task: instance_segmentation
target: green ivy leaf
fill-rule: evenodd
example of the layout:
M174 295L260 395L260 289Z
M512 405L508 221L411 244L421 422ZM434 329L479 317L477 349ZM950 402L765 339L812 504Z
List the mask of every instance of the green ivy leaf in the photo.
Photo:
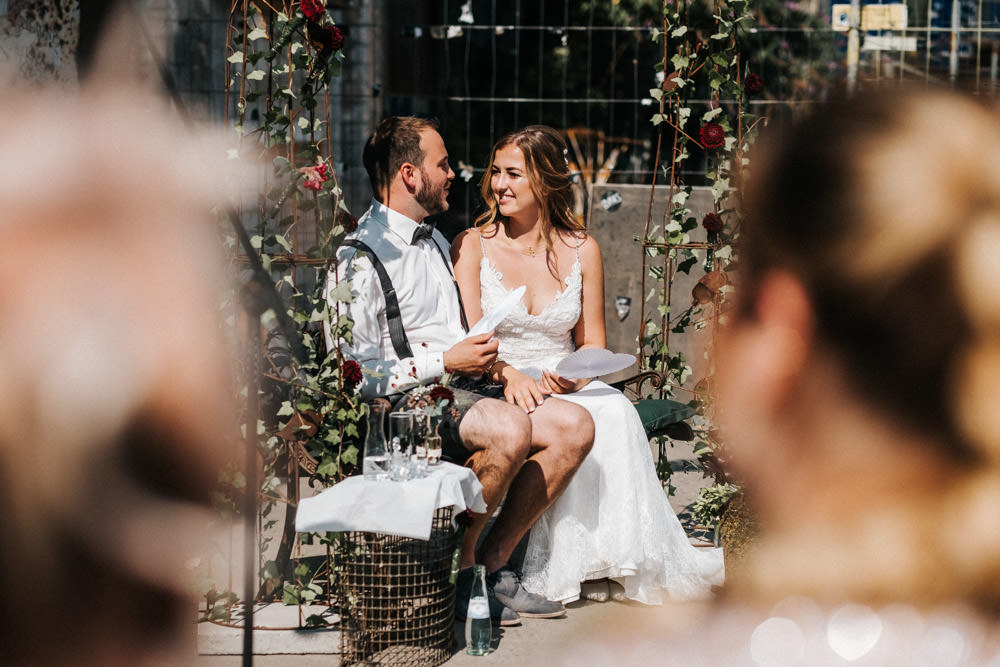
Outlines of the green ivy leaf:
M250 80L259 81L264 79L266 74L263 70L254 70L246 75L246 79Z
M344 281L338 283L329 290L328 297L328 301L348 303L353 302L354 298L351 292L351 285L349 281Z
M316 471L317 475L329 477L335 476L338 471L338 465L331 457L325 457L322 463L319 464Z
M266 39L267 35L266 31L260 27L253 29L247 36L248 41L255 41L259 39Z
M702 119L703 122L708 122L713 120L721 114L723 110L721 106L713 109L703 114Z
M687 274L690 274L690 269L698 262L698 258L693 256L681 262L677 266L677 271Z
M244 53L241 51L236 51L227 58L227 61L231 63L242 63L244 59Z
M341 454L340 458L342 462L352 465L358 465L359 461L358 460L359 449L353 445L349 445Z

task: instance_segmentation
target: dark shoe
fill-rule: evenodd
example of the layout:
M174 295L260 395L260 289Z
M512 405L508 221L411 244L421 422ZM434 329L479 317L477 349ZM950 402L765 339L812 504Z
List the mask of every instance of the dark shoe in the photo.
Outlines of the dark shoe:
M509 566L504 566L495 572L486 576L487 589L492 592L503 605L515 611L521 616L532 618L555 618L565 615L565 608L561 603L550 601L539 595L528 592L521 585L519 577Z
M471 567L460 571L456 579L456 590L455 611L456 619L460 621L466 621L470 593L472 586L473 570ZM491 587L487 584L487 594L492 624L506 627L520 625L520 617L518 613L499 602L494 595Z

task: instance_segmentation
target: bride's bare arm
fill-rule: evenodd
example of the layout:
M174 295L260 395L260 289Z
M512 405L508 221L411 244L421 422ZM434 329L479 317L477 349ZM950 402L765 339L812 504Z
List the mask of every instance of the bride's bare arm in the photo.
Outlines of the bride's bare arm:
M573 330L574 341L577 349L591 347L602 348L606 347L606 332L604 314L604 284L603 263L600 249L595 239L589 235L580 247L580 259L582 270L582 313ZM561 377L549 371L544 371L542 381L542 385L545 390L552 393L570 393L578 390L590 382L589 378L573 380Z
M481 297L481 289L479 275L479 269L482 253L478 231L474 229L467 229L456 236L451 247L451 253L455 274L469 326L473 325L482 318Z

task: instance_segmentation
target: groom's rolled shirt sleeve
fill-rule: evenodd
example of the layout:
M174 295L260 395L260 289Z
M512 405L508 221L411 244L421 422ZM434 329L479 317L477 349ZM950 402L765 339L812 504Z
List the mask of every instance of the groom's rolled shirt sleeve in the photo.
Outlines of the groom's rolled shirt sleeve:
M439 350L433 351L424 345L410 341L412 356L400 359L395 354L385 317L385 300L377 275L368 259L362 255L350 261L339 261L337 272L330 271L324 294L332 314L323 324L328 349L332 350L335 344L330 322L337 307L353 320L352 342L340 341L343 354L359 363L365 372L360 388L362 397L366 400L400 392L418 384L434 381L444 373L443 352ZM339 303L333 295L334 287L346 281L350 281L353 300L349 303Z

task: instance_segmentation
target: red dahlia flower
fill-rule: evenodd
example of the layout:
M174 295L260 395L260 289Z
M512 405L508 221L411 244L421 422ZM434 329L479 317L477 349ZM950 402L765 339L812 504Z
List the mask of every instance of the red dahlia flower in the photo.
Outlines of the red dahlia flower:
M721 218L717 213L709 212L704 217L701 224L709 233L717 233L723 230L724 224Z
M745 90L748 95L755 95L763 90L763 82L760 76L754 73L748 73L745 78L744 85Z
M351 390L363 381L363 376L360 365L356 360L346 360L341 367L341 374L343 378L345 386L349 386Z
M429 393L430 399L435 402L442 400L446 400L450 403L454 403L454 393L450 388L438 385L432 388Z
M714 122L703 125L700 129L700 137L702 145L707 149L713 149L722 147L725 143L725 132L722 126Z

